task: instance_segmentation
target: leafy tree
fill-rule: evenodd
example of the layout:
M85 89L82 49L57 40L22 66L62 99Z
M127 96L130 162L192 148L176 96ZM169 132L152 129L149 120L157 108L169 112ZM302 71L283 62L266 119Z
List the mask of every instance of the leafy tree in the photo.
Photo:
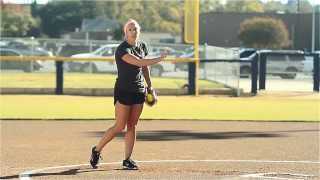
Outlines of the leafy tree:
M35 0L31 3L30 7L31 5L31 15L34 17L38 16L38 8L37 1Z
M308 13L312 12L312 6L309 1L310 0L289 0L287 6L287 12L294 13Z
M45 6L39 9L39 15L41 19L41 25L43 32L52 37L58 37L62 34L68 32L73 32L76 27L80 27L81 23L84 18L92 18L97 16L96 5L89 1L59 1L57 2L50 2Z
M241 40L246 47L261 48L278 48L285 47L289 45L288 31L284 23L280 20L275 19L268 17L254 17L254 18L243 21L240 25L239 39Z
M263 6L264 6L264 11L267 12L285 12L286 10L286 6L279 1L270 1L266 2Z
M215 12L222 12L224 9L224 7L220 0L200 0L200 13Z
M143 32L144 31L163 32L167 32L177 34L181 32L182 25L183 9L183 3L176 1L128 1L122 2L122 1L118 3L119 12L127 12L125 13L118 14L116 18L123 24L129 19L132 18L136 19L141 24Z
M228 0L225 6L225 11L230 12L264 12L263 6L261 2L258 0Z
M184 9L183 8L183 1L135 1L131 0L127 1L87 1L83 0L81 1L54 1L50 2L46 5L38 10L38 13L41 19L43 32L52 37L58 37L64 33L74 31L75 28L80 26L84 18L90 18L92 19L98 16L102 16L109 19L117 20L121 24L125 23L128 19L133 18L137 20L141 25L143 31L163 32L167 32L175 34L181 33ZM117 38L122 37L122 28L113 32Z
M119 9L119 3L116 1L95 1L96 5L97 14L104 17L115 20L119 15L120 14Z
M1 11L2 15L1 34L2 36L15 37L20 37L27 36L30 29L37 27L37 23L36 20L29 15L25 13L19 13L9 10L5 10L5 9Z

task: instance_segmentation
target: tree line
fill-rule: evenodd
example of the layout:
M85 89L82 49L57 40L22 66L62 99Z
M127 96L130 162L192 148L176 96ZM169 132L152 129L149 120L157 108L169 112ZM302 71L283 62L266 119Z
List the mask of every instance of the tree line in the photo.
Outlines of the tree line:
M113 30L115 40L120 40L122 36L121 24L132 18L136 19L141 25L143 31L158 32L165 32L178 35L182 33L184 13L184 0L166 1L136 1L132 0L126 1L88 1L84 0L76 1L51 1L44 5L40 5L34 0L30 7L31 11L25 11L16 12L5 8L1 3L2 16L1 35L9 37L22 37L27 36L57 38L66 33L73 32L80 27L83 19L92 19L99 17L117 21L120 25L118 29ZM290 46L287 29L282 21L270 18L252 18L241 23L238 37L246 47L265 48L278 48ZM200 0L200 13L217 12L257 12L304 13L312 12L312 7L308 0L289 0L287 4L283 4L276 0L263 3L259 0L227 0L224 4L219 0Z
M31 14L28 12L14 12L1 7L2 11L2 21L1 32L2 36L21 37L25 36L46 37L58 38L65 33L71 32L80 27L83 19L93 19L99 16L118 21L121 24L130 18L137 19L141 24L143 31L164 32L175 34L181 34L182 28L184 11L183 0L161 1L135 1L131 0L127 1L87 1L83 0L77 1L51 1L44 5L39 5L35 0L31 5ZM293 0L289 0L288 4L283 4L278 1L270 1L263 3L259 0L227 0L225 4L218 0L200 0L200 13L215 12L273 12L294 13L298 11L302 13L307 13L312 11L312 7L308 0Z

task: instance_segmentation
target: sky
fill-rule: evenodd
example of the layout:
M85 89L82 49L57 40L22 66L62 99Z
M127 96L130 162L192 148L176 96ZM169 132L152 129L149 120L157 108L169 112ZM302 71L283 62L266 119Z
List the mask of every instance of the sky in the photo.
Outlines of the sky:
M8 3L7 2L11 3L24 4L28 4L32 3L33 0L3 0L4 3ZM313 5L320 5L320 0L309 0L309 2ZM40 4L45 4L50 0L37 0L37 3ZM278 0L285 4L285 2L286 4L288 0ZM260 0L264 2L270 1L271 0Z
M309 2L313 5L320 5L320 0L309 0ZM280 1L284 4L286 4L288 0L277 0ZM260 0L263 2L267 2L271 0L269 0Z

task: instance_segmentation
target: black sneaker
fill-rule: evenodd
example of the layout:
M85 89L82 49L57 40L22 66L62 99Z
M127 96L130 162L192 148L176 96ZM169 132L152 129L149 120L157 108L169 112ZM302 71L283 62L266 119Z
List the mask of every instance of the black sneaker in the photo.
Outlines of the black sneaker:
M92 167L92 168L96 169L97 167L97 165L99 162L100 157L102 160L101 154L100 156L100 152L96 151L96 147L95 145L92 149L91 160L90 158L90 163Z
M133 170L137 170L138 168L138 167L135 162L131 159L129 158L130 159L123 160L123 168L126 169Z

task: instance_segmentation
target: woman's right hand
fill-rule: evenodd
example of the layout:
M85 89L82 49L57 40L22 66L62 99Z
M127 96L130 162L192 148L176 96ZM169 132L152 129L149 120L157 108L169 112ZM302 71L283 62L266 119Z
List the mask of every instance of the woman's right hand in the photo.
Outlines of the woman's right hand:
M163 58L166 58L168 54L168 52L166 51L162 52L160 55L160 59L163 60L165 59Z

